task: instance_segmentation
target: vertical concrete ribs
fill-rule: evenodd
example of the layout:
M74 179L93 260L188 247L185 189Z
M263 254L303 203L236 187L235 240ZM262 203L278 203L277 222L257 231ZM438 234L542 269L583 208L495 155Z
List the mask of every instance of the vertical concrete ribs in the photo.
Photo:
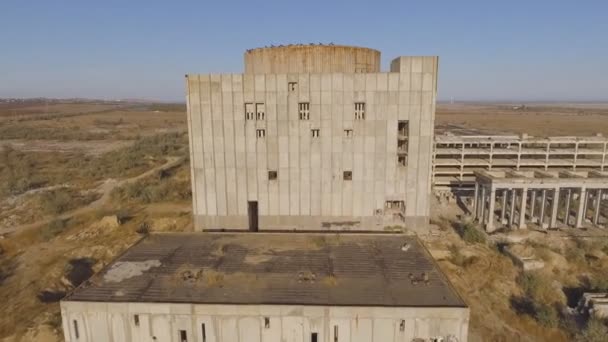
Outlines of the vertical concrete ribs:
M606 194L608 187L608 172L594 171L563 171L557 172L535 171L475 171L474 194L472 211L477 221L481 223L487 232L493 232L500 227L515 229L526 229L529 223L535 224L542 229L558 228L572 225L576 228L581 228L587 225L602 226L606 224L606 214L604 210ZM496 202L500 203L500 209L496 208ZM496 200L497 195L501 200Z

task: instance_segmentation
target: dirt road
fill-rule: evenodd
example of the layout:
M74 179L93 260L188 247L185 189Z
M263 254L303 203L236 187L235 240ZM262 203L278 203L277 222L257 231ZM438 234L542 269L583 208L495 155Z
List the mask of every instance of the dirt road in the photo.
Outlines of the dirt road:
M180 164L180 163L184 161L184 157L175 157L169 156L164 164L151 169L137 176L130 178L118 180L116 179L107 179L94 190L101 195L100 198L86 206L63 213L59 215L45 217L42 219L32 223L8 227L0 228L0 235L12 233L17 231L21 231L37 227L49 223L54 220L59 219L63 220L68 219L74 216L84 214L100 208L109 201L112 191L116 188L134 182L151 175L158 171L169 169Z

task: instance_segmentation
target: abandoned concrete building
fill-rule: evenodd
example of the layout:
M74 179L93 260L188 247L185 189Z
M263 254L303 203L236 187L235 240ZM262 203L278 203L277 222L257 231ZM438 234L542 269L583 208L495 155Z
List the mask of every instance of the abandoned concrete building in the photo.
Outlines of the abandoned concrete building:
M416 237L392 234L346 233L249 233L157 233L141 241L64 299L61 304L65 340L71 342L113 341L211 342L336 342L467 341L469 310Z
M426 225L429 218L431 186L431 165L438 57L398 57L392 61L389 72L380 72L380 51L365 48L327 45L303 46L297 45L255 49L245 52L245 74L187 74L187 100L190 138L194 217L196 230L224 228L238 229L381 230L388 225Z
M339 342L468 341L469 310L417 237L384 231L386 222L427 225L431 187L431 160L437 67L437 57L397 57L386 74L379 71L380 53L376 50L343 46L299 46L253 49L245 54L245 74L187 75L187 90L195 233L155 233L141 240L98 273L69 294L60 304L66 342L104 341L221 342Z
M485 171L477 171L473 201L473 210L475 218L484 226L487 232L491 232L500 227L508 227L516 229L525 229L530 222L536 224L542 229L564 227L582 228L586 221L595 226L606 225L601 214L604 207L604 199L608 193L608 172L594 171Z
M525 134L519 135L454 135L449 132L445 134L436 135L433 156L433 182L435 190L472 190L475 183L475 172L484 170L489 171L601 171L608 170L608 138L599 135L589 136L532 137Z

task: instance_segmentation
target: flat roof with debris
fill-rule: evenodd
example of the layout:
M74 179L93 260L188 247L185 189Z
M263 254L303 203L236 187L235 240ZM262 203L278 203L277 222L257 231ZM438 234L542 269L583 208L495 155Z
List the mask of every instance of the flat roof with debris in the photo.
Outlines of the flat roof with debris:
M416 237L399 234L309 233L160 233L148 236L129 249L110 264L67 296L64 301L193 303L208 304L287 304L353 306L450 307L467 307Z

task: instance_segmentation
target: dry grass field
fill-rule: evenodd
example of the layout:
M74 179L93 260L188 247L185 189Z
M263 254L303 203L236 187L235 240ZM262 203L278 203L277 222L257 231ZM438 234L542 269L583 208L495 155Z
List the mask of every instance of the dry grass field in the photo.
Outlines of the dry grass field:
M0 314L0 342L59 341L62 337L58 302L61 297L101 268L145 234L155 231L187 231L192 229L187 135L185 105L126 103L54 103L47 105L38 103L0 104ZM559 312L547 308L548 305L563 305L567 299L549 283L578 287L583 273L598 283L598 275L608 274L608 250L599 245L536 246L552 259L562 261L538 276L535 287L521 280L521 272L490 243L475 235L459 235L453 228L460 213L441 208L435 220L440 237L424 241L471 307L471 341L566 341L574 339L582 326L565 326ZM599 132L608 135L608 106L539 104L515 111L510 105L492 104L439 104L436 121L438 126L504 133L527 133L533 135L587 135ZM542 311L526 312L516 303L529 297L540 302Z
M436 123L437 127L453 125L470 129L475 129L493 134L526 133L530 135L542 137L549 136L580 135L594 135L598 133L608 136L608 104L527 104L523 109L514 109L514 104L490 104L478 103L456 104L445 104L441 103L437 105Z

